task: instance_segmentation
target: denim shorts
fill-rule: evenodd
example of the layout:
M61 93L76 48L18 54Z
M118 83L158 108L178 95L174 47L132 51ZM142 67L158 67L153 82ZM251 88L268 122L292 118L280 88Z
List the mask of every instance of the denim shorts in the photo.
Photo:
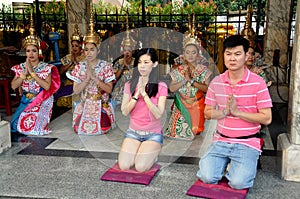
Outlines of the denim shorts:
M125 138L131 138L140 141L140 142L149 141L149 140L157 142L162 145L163 143L163 135L161 132L160 134L156 133L149 132L139 133L139 132L132 129L129 129L126 131Z

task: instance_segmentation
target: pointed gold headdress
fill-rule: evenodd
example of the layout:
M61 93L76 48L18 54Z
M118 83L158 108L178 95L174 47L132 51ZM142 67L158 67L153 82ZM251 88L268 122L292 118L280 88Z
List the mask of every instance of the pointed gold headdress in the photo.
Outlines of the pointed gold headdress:
M121 51L123 51L124 47L127 46L132 47L130 48L134 49L137 43L130 35L129 26L128 19L128 15L127 13L126 20L126 35L123 39L121 43Z
M71 41L77 41L81 43L82 42L82 38L83 38L82 34L80 34L78 24L76 23L74 27L74 32L71 37Z
M94 27L94 17L92 1L91 0L90 7L90 19L89 30L85 36L84 35L83 42L86 43L92 43L96 44L97 47L99 47L101 42L101 39L98 33L95 32Z
M29 45L33 45L38 47L39 49L40 45L40 38L36 35L34 25L33 19L33 15L31 12L30 19L30 26L29 30L30 34L23 39L23 43L22 44L23 48L25 48Z
M183 40L183 48L184 48L188 45L195 45L198 49L199 51L201 47L201 42L200 38L197 37L195 27L195 15L193 12L193 19L191 24L190 19L190 15L188 15L189 26L189 30L185 33Z
M248 39L249 43L250 41L250 46L254 48L255 46L255 41L256 35L252 27L251 26L251 15L252 17L251 12L252 14L253 10L252 4L249 4L247 8L246 20L244 28L241 33L241 34L244 38Z

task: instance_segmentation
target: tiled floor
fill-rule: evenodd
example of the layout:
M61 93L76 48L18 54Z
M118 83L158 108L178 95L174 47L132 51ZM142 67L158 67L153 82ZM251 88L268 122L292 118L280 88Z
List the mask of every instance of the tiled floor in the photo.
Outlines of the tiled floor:
M99 181L101 175L111 166L115 163L120 146L123 139L123 135L128 125L128 118L121 116L120 112L117 112L117 127L107 135L95 136L79 136L73 133L71 126L72 113L69 111L51 121L50 128L54 131L50 135L42 137L20 137L18 142L14 142L11 149L0 155L0 198L116 198L193 198L185 194L189 187L197 180L195 175L198 168L198 161L210 143L213 130L215 125L215 121L206 121L206 131L198 136L192 142L165 138L162 152L157 162L163 166L149 186L119 183ZM280 161L277 157L273 145L272 131L271 136L267 133L265 150L261 159L262 167L258 171L254 187L249 192L247 198L300 198L299 183L283 181L280 177ZM278 126L284 126L276 120L269 126L270 130L279 130ZM162 119L162 123L167 124L169 113L168 111ZM4 116L7 121L11 118Z

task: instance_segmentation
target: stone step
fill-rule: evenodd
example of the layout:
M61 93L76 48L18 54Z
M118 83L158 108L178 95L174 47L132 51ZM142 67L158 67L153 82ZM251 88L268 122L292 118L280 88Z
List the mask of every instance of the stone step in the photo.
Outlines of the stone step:
M0 121L0 154L4 151L11 147L11 142L10 127L10 123L6 121Z

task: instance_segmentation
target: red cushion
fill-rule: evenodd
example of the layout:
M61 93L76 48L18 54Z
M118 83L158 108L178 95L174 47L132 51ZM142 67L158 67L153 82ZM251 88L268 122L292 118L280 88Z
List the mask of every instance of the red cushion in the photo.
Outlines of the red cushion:
M204 183L200 180L197 180L189 189L186 194L192 196L207 198L220 199L226 199L231 198L240 199L244 199L246 196L249 189L245 189L239 190L233 189L228 185L228 181L226 178L222 178L219 182L218 184L208 184Z
M154 164L152 168L148 171L142 173L132 169L133 170L128 170L124 171L120 170L120 169L117 162L109 169L105 172L101 178L101 180L107 181L122 182L127 183L140 184L149 185L151 181L155 175L159 170L161 166L157 164Z

